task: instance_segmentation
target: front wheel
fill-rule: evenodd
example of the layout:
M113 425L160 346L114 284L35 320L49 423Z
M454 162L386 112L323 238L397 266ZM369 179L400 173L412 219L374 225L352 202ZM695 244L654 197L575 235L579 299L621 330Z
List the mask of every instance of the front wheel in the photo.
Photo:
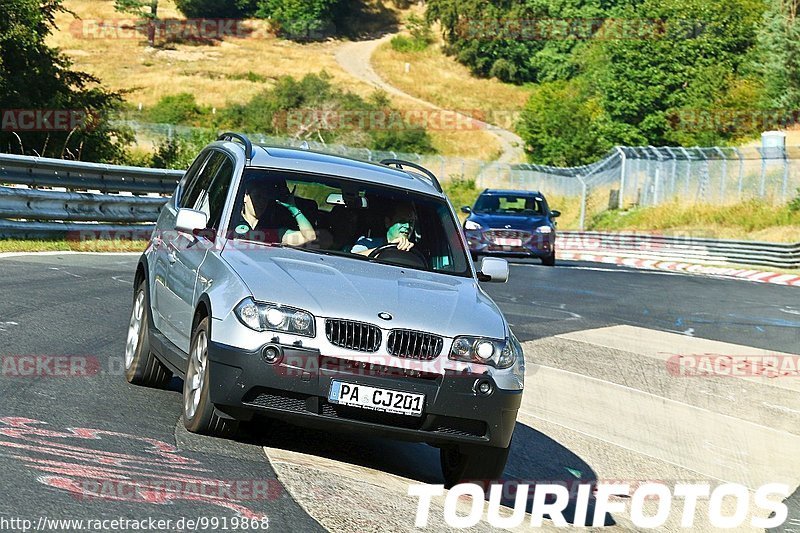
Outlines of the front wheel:
M543 265L546 266L555 266L556 262L556 254L554 250L550 255L546 256L541 259Z
M460 483L471 482L482 484L485 488L502 477L511 447L499 448L484 446L453 446L440 449L440 456L441 466L445 481L445 487L449 489Z
M158 388L164 388L171 381L172 373L153 353L150 349L149 334L149 316L150 308L146 290L146 281L141 281L135 292L126 345L124 362L125 366L125 376L128 382L133 384Z
M183 417L185 426L190 432L223 437L232 436L238 428L238 421L227 417L218 411L211 402L209 396L209 368L208 359L209 319L205 318L198 323L193 332L183 391L184 409Z

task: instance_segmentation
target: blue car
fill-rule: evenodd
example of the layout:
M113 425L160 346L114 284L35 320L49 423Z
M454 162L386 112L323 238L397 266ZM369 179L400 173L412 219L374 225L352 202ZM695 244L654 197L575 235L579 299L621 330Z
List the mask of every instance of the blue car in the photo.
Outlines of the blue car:
M472 208L465 206L460 209L469 215L464 224L464 229L472 256L476 259L481 255L499 255L525 257L538 257L545 266L554 266L556 258L556 225L555 220L561 213L556 210L551 210L545 197L540 192L485 189L481 194Z

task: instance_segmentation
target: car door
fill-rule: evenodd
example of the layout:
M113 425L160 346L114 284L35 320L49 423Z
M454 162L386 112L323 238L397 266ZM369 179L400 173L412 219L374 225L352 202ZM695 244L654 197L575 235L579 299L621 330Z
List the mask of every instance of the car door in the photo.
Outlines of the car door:
M172 303L171 295L167 291L166 282L170 264L168 256L168 244L175 236L175 227L177 211L191 193L196 181L197 177L203 169L209 157L209 152L203 152L195 160L182 179L173 196L162 209L157 226L152 239L153 252L150 276L150 289L152 314L154 323L157 329L166 334L170 325L166 318Z
M197 180L197 188L192 194L194 201L188 204L188 208L203 212L208 216L207 231L195 235L182 232L176 232L175 238L169 245L171 257L167 281L167 288L174 299L171 319L176 335L173 343L188 353L190 340L195 297L195 289L199 270L208 253L215 244L214 233L218 230L235 167L234 160L227 154L214 150L211 155L205 168Z

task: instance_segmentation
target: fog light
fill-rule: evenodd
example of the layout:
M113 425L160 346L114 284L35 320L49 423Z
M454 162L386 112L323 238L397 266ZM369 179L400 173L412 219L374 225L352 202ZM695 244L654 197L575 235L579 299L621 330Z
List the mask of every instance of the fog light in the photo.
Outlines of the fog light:
M263 350L262 354L266 362L270 364L276 364L282 359L283 355L282 348L276 345L267 345Z
M476 392L482 395L486 396L490 395L493 391L493 387L490 381L478 381L475 388Z

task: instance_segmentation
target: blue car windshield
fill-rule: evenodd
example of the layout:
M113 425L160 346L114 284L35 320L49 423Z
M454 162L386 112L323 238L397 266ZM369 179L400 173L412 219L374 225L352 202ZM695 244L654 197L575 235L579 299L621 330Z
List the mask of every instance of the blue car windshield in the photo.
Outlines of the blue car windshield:
M263 169L245 169L236 198L228 232L229 238L291 247L312 252L350 257L354 259L392 264L414 269L472 277L469 261L458 224L445 200L411 191L334 177Z
M488 195L484 194L479 197L473 209L476 212L488 214L519 215L526 216L545 215L545 208L543 198L535 196L521 196L492 194Z

